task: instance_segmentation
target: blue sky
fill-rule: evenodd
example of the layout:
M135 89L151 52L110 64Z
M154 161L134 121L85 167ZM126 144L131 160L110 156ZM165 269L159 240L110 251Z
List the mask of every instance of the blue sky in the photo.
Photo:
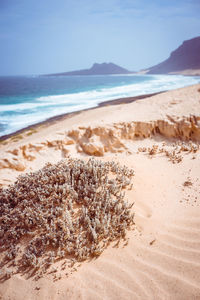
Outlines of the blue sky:
M0 0L0 75L8 75L39 74L61 72L85 68L89 68L94 62L113 62L131 70L137 70L151 66L160 62L168 57L171 51L177 48L183 41L200 35L200 0L99 0L27 0Z

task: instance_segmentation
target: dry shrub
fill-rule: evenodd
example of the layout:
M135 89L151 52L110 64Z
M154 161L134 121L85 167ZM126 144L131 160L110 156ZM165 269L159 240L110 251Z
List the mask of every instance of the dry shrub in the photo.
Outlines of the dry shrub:
M131 179L133 175L133 171L125 167L121 167L117 164L113 162L102 162L91 158L87 163L82 160L68 158L54 165L48 164L42 169L36 172L20 176L15 184L0 190L0 246L2 261L2 265L6 264L12 260L19 270L41 269L45 270L53 263L58 260L64 258L72 258L76 261L81 261L93 256L99 256L111 241L125 237L127 231L133 224L133 215L131 211L132 203L131 205L124 201L124 191L131 183Z

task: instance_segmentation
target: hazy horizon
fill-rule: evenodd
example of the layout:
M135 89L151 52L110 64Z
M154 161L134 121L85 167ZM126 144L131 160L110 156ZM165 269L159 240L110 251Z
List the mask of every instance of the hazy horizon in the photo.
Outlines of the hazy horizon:
M171 52L181 45L183 41L200 35L200 4L199 0L165 1L157 0L152 2L147 0L109 0L95 1L87 0L83 1L79 0L72 1L64 0L57 2L52 0L37 2L30 0L0 0L0 75L33 75L64 72L89 68L95 63L112 62L131 71L137 71L155 65L168 58Z

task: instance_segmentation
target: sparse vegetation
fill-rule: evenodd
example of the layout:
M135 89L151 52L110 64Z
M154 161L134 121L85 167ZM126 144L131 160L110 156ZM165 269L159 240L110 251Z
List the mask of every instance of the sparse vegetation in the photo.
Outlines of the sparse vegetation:
M20 134L16 134L18 135L13 135L10 139L11 141L16 142L23 139L23 136Z
M26 136L30 136L35 133L37 133L37 130L33 129L35 128L30 128L28 132L26 132Z
M150 154L148 155L152 157L155 156L157 154L164 154L173 164L178 163L180 163L183 159L183 155L180 153L193 153L195 154L199 149L199 145L194 143L190 141L189 143L179 142L176 143L171 145L173 147L168 148L164 142L161 148L157 145L153 145L152 147L140 147L138 148L138 152L145 153Z
M6 189L0 189L0 197L1 201L0 210L0 236L1 266L11 263L16 267L16 272L24 271L42 274L56 261L65 258L71 258L71 268L76 261L82 261L90 257L99 256L109 243L126 237L126 232L134 223L131 208L133 204L128 203L124 201L125 189L131 186L131 179L134 172L113 162L102 162L91 158L87 163L82 160L68 158L68 160L64 160L55 165L48 164L42 169L37 172L26 175L21 175L18 179L15 184L10 186ZM23 244L21 254L19 246Z

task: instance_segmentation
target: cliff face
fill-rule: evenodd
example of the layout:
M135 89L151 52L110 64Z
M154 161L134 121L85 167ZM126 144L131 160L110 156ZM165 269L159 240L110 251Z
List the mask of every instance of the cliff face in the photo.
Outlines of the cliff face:
M190 40L184 41L181 46L176 49L176 50L172 52L169 58L163 62L148 69L147 73L150 74L161 74L176 73L183 72L187 70L200 70L200 37L197 37Z
M118 74L129 74L133 72L128 71L128 70L117 65L112 63L101 63L103 64L94 63L92 67L90 69L86 69L75 71L61 73L51 74L46 75L49 76L65 76L84 75L101 75Z

